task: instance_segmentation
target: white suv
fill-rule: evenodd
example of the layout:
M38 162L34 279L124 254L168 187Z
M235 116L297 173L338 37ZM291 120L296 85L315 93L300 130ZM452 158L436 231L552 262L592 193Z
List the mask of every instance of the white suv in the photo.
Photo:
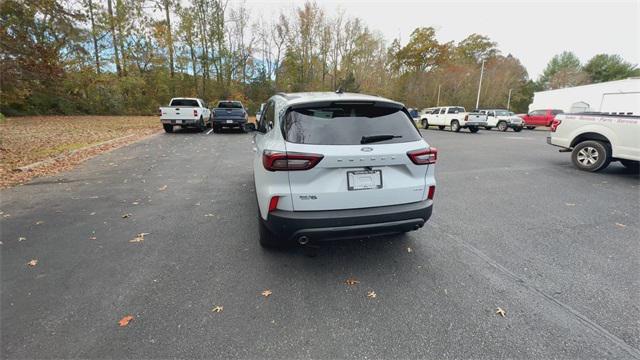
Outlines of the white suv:
M303 245L310 241L316 241L410 231L422 227L431 215L435 188L434 167L438 151L426 143L403 105L388 99L367 95L343 93L293 93L276 95L269 99L264 112L255 130L254 180L259 210L260 243L264 246L275 246L298 242Z

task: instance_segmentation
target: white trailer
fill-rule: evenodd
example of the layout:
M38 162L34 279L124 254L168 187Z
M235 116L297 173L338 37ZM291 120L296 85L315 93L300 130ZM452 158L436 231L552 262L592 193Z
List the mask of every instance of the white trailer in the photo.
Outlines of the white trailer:
M640 77L626 79L553 90L543 91L534 93L533 103L529 105L529 111L545 109L559 109L567 113L592 112L599 112L632 115L640 115Z

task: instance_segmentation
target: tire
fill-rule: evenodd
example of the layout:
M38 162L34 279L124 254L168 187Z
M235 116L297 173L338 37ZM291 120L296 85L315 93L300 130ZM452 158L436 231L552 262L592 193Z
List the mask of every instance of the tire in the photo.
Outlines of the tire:
M258 215L259 231L259 243L262 247L267 248L279 248L284 247L285 243L278 241L277 237L268 229L260 217Z
M639 161L627 160L620 160L620 163L629 170L634 173L640 173L640 163Z
M514 132L519 132L523 130L523 127L516 127L514 128L513 129Z
M479 131L479 127L475 126L469 126L469 131L472 133L477 133Z
M198 131L203 132L206 128L204 121L202 117L201 116L198 125L197 124Z
M493 128L489 126L485 126L485 128L484 126L485 130L490 130Z
M527 126L525 127L529 130L531 130L535 129L535 126Z
M174 126L170 124L163 124L163 127L166 133L172 133L173 131Z
M216 126L217 125L212 125L213 132L215 133L219 133L220 131L220 127Z
M427 130L429 126L427 119L422 119L422 123L421 121L423 129Z
M497 125L498 130L502 132L506 132L508 128L508 124L504 121L499 121Z
M610 144L598 141L589 140L578 143L573 149L571 157L574 164L578 169L591 172L596 172L607 167L611 161L611 153Z
M457 120L453 120L450 125L452 133L453 132L459 132L461 128L459 122Z

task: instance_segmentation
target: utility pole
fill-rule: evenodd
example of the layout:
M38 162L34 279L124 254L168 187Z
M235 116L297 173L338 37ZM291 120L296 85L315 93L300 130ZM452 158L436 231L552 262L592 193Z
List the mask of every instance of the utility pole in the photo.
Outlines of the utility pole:
M482 62L480 78L476 104L476 111L479 107L480 94L481 90L482 83L484 68L485 60L482 61Z
M509 89L508 98L507 106L507 110L510 110L510 102L512 91L514 89Z
M435 106L439 106L440 94L441 89L441 85L438 85L438 90L437 101L437 105Z

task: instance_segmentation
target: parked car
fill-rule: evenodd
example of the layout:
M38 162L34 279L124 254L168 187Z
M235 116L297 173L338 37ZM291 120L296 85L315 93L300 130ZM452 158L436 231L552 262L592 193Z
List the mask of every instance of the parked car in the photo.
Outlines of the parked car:
M432 113L431 112L436 108L430 107L431 108L426 108L422 109L419 113L419 118L420 118L419 122L423 129L428 129L428 126L427 115Z
M571 152L571 160L578 169L594 172L606 168L611 161L619 161L626 167L637 173L640 168L640 116L635 115L613 115L601 113L581 113L577 114L560 114L553 120L547 142L552 145L561 147L561 152Z
M184 128L187 127L195 127L202 131L210 124L210 113L211 113L206 104L202 99L194 98L172 98L168 107L159 107L160 113L160 119L164 129L168 133L173 132L174 125L178 125Z
M536 128L534 127L543 126L550 127L556 115L563 113L563 111L558 109L548 109L544 110L535 110L531 111L527 114L521 116L525 123L525 127L530 130Z
M423 118L423 127L427 128L433 125L438 126L441 131L446 127L450 127L451 131L458 132L464 128L468 128L472 133L476 133L482 127L487 126L487 115L475 112L466 112L465 107L455 106L447 106L441 107L432 108L431 112L424 115Z
M494 127L503 132L510 128L514 130L515 132L519 132L523 129L524 125L523 119L513 114L513 113L503 109L484 109L478 111L481 113L487 115L487 126L485 126L485 130L490 130Z
M255 130L255 153L253 164L255 187L259 212L259 234L260 244L267 247L294 243L305 244L309 242L418 230L431 216L436 183L434 176L437 150L425 142L403 105L394 101L375 96L345 93L309 93L281 94L269 98L265 111L255 129L251 123L247 125L247 130Z
M219 102L212 112L212 124L213 130L216 134L223 128L228 128L243 129L248 120L248 114L240 101L225 100Z
M409 108L407 109L411 117L414 121L414 122L418 122L420 117L418 110L414 108Z

